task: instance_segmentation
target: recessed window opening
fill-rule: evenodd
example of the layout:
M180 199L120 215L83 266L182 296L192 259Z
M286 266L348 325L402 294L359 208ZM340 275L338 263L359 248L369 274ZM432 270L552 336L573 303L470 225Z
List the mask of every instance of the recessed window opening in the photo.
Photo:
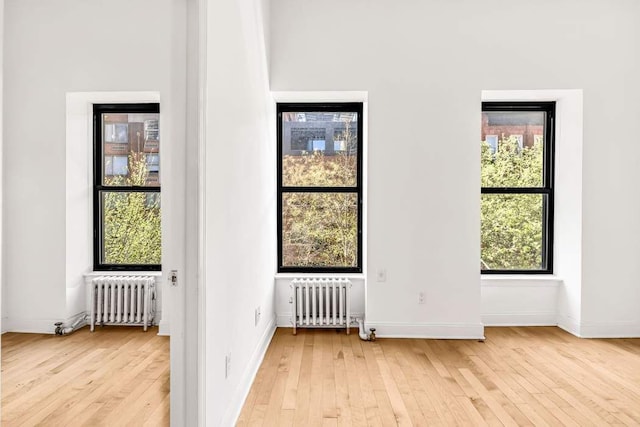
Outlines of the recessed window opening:
M553 273L554 151L554 126L555 102L483 102L482 107L481 152L481 272L491 274L499 273L518 274Z
M94 270L161 270L160 156L159 151L159 103L145 104L95 104L93 117L94 129L94 183L93 187L94 229Z
M362 272L362 103L279 103L277 107L277 132L278 154L277 162L278 198L278 272Z

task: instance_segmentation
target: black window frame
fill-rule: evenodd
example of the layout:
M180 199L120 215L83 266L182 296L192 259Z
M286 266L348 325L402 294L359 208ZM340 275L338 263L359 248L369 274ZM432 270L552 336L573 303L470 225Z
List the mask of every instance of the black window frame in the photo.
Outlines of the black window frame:
M277 103L276 107L277 113L277 234L277 273L363 273L363 235L362 231L363 221L363 102L341 102L321 103L304 102L300 103ZM283 140L282 135L282 115L286 112L355 112L358 116L356 127L357 131L357 174L355 187L335 186L283 186L282 169ZM345 193L357 195L357 265L354 267L334 266L307 267L283 265L282 212L283 193Z
M541 274L553 274L554 219L554 191L555 169L555 117L556 101L528 102L517 102L501 101L499 102L482 102L482 112L512 111L517 112L546 112L546 119L544 133L543 182L542 187L481 187L481 194L541 194L543 206L542 243L542 263L545 268L533 270L513 269L495 269L481 270L481 274L491 275L496 274L511 274L518 275Z
M106 192L121 192L126 193L137 192L150 193L154 192L161 193L161 186L105 186L102 179L103 175L103 152L102 115L106 113L117 114L130 114L134 113L149 114L160 114L159 103L117 103L113 104L93 104L93 111L93 200L94 267L94 271L161 271L161 264L106 264L101 261L103 247L101 193Z

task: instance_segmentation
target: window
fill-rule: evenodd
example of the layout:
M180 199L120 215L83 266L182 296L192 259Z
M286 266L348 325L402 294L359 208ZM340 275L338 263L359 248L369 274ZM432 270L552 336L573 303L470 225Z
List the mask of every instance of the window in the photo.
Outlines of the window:
M524 140L523 135L519 135L515 134L517 135L510 135L513 137L517 144L519 150L522 150L524 147Z
M103 140L106 142L117 143L128 143L128 123L105 123L104 128L104 136ZM118 118L122 119L122 116L118 116Z
M94 224L94 270L161 270L161 239L159 135L159 104L94 104L94 184L93 188Z
M485 140L485 141L489 146L491 153L494 154L497 152L498 148L498 136L496 135L486 135Z
M554 147L554 126L555 102L484 102L482 106L482 133L485 137L481 152L481 273L553 273ZM490 135L498 135L498 141L491 140Z
M159 172L159 155L157 154L146 154L146 160L147 170L150 172Z
M105 155L104 158L105 169L104 173L108 176L119 175L128 175L128 156L109 156Z
M278 272L362 272L362 115L363 107L361 103L327 103L321 104L298 103L294 104L277 104L278 174Z

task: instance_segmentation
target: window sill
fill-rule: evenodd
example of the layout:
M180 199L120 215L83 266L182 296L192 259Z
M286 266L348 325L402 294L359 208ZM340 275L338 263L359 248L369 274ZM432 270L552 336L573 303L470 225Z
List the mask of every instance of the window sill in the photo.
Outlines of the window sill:
M493 275L481 276L481 286L484 287L558 287L562 284L562 280L559 276L551 275L532 274L530 275L506 275Z
M139 275L161 277L162 275L162 271L94 271L83 274L85 278L103 276L118 276Z

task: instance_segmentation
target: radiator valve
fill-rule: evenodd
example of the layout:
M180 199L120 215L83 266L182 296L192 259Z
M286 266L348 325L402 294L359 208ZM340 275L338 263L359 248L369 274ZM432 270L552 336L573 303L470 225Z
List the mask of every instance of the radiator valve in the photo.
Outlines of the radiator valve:
M63 331L62 324L64 323L60 322L56 322L54 325L56 326L55 330L55 334L58 335L63 335Z
M375 341L376 340L376 336L375 333L376 329L374 328L370 328L369 340L371 341Z

